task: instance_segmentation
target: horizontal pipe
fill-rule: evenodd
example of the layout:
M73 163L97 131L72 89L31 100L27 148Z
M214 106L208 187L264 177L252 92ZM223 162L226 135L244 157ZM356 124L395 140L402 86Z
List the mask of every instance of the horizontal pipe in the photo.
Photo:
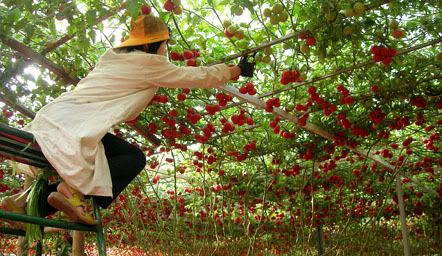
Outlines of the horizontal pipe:
M47 161L44 156L41 156L32 152L22 150L18 149L15 145L11 145L11 144L4 141L0 137L0 149L8 152L12 152L14 155L25 158L30 159L34 159L32 160L43 162ZM50 164L48 163L47 163L48 165Z
M54 220L38 217L22 214L13 213L0 210L0 219L5 219L15 221L28 223L47 226L52 227L60 228L68 230L74 230L83 231L98 232L98 226L96 225L93 226L76 223L68 222L66 221Z
M9 160L14 160L12 161L23 163L29 165L30 165L41 168L51 168L49 167L47 162L41 162L36 160L21 156L18 156L13 152L7 149L1 149L1 146L0 149L0 156L5 158Z
M26 232L22 230L18 229L14 229L5 227L0 227L0 233L5 234L19 236L25 236L26 234Z

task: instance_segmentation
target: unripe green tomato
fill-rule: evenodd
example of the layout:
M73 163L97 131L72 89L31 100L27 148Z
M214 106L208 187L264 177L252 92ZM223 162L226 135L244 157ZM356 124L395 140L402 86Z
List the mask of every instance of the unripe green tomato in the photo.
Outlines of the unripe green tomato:
M240 6L236 6L232 8L232 13L236 15L237 16L241 16L243 14L243 10Z
M307 75L305 73L301 73L299 77L299 81L302 82L303 82L307 79Z
M234 35L236 38L240 40L244 38L244 32L242 30L238 30Z
M232 24L230 20L224 20L223 23L224 28L227 28Z
M287 12L281 12L279 16L278 17L279 22L283 22L287 21L288 17L288 16Z
M212 57L208 57L207 59L207 63L212 63L216 60Z
M181 0L174 0L172 1L175 6L177 6L181 4Z
M262 62L266 63L270 63L271 59L272 58L268 55L264 55L262 58Z
M272 12L275 14L279 14L283 11L283 7L282 4L278 3L275 3L272 8Z
M344 14L347 18L352 17L355 15L355 14L352 8L347 8L344 10Z
M15 5L15 1L13 0L5 0L2 2L6 5L4 6L11 7L14 3Z
M175 45L176 44L176 40L172 38L170 40L169 38L168 44L171 45Z
M325 16L325 17L328 22L334 21L336 18L336 13L334 12L328 12L330 13L326 13Z
M390 8L392 9L397 8L397 4L396 1L392 0L394 1L390 1L388 4L389 8Z
M285 43L283 43L283 46L282 44L284 50L287 50L291 48L290 45L289 45Z
M352 27L350 26L346 26L343 30L343 34L346 36L350 36L352 33Z
M248 47L248 42L244 40L238 42L238 47L240 47L242 49L247 49Z
M235 34L238 30L237 26L235 25L230 25L227 29L228 32L232 34Z
M273 51L271 47L268 47L264 49L264 54L266 55L270 55L274 52Z
M361 2L356 2L353 6L353 8L355 16L362 16L364 14L365 10L365 5Z
M302 53L307 54L309 51L309 46L306 44L302 44L300 48L300 50Z
M273 25L277 25L279 21L278 15L277 15L273 13L270 17L270 23Z
M256 62L262 62L262 58L263 58L262 54L257 54L255 57Z
M263 15L268 18L269 17L272 15L272 10L269 8L265 8L263 12Z
M389 24L389 26L391 29L395 29L398 28L399 24L400 23L396 20L391 20Z

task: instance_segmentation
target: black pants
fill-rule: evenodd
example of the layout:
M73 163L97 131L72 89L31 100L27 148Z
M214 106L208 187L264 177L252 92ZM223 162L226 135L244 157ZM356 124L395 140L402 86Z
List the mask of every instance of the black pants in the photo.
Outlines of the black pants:
M105 149L105 154L109 165L112 183L112 189L113 197L96 196L92 196L100 207L107 208L112 202L144 168L146 164L146 157L143 152L139 148L112 134L108 133L101 140ZM48 195L52 192L57 191L57 186L59 183L49 184ZM48 205L48 215L53 213L57 210Z

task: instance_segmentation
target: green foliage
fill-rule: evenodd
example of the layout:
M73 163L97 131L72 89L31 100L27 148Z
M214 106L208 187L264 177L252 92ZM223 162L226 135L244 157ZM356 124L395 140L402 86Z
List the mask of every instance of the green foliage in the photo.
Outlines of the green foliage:
M44 193L45 195L44 190L48 181L49 174L45 172L40 173L29 187L28 190L27 204L26 211L28 215L35 216L41 216L44 210L42 207L42 200L46 201L47 200L43 197ZM26 224L26 239L32 244L37 241L42 241L42 231L39 225L30 224Z

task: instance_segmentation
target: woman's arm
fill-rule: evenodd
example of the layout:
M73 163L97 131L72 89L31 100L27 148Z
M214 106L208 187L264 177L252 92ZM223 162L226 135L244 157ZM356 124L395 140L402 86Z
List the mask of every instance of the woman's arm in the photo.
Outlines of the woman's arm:
M193 67L180 67L170 63L165 57L164 60L156 61L148 68L146 68L145 78L148 84L159 87L176 88L211 88L221 86L233 78L239 76L241 71L239 67L236 66L230 67L224 64L219 64L211 66Z

